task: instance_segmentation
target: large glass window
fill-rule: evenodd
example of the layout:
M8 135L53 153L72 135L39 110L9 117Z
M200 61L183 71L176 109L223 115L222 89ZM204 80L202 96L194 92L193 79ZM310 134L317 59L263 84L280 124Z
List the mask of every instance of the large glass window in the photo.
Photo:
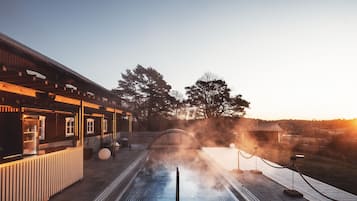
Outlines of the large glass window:
M66 137L71 136L75 135L74 134L74 117L66 117L65 120L65 133Z
M87 121L87 134L94 134L94 119L88 118Z

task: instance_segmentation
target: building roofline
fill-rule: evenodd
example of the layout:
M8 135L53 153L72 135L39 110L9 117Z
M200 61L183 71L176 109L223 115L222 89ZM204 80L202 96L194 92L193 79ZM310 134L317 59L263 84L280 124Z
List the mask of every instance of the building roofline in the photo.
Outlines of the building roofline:
M31 55L31 56L36 58L47 63L51 64L57 68L57 70L59 70L66 73L78 78L85 82L94 86L95 87L108 92L112 94L112 92L104 87L84 76L64 65L54 60L27 46L13 39L1 32L0 33L0 41L1 41L22 51L27 54Z

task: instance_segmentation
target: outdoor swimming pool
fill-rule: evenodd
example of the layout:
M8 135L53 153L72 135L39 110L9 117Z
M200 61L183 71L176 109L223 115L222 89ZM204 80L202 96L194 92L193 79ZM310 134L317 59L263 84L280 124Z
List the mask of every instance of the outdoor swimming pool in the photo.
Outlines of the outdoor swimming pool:
M211 172L208 166L203 160L199 158L198 154L194 151L177 152L173 151L157 151L157 150L150 153L143 169L139 173L120 200L127 201L154 201L175 200L176 196L176 167L179 167L180 185L180 200L185 201L200 201L204 200L209 201L237 201L238 199L230 192L227 184L216 175Z

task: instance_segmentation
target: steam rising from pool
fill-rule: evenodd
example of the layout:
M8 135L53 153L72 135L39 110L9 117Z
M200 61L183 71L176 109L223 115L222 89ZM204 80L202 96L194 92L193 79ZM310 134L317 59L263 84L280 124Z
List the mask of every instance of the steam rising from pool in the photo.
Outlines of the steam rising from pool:
M129 189L133 189L126 193L125 200L140 200L146 198L143 200L175 200L176 190L176 167L179 167L180 173L180 200L238 200L233 198L222 183L218 177L211 172L209 166L201 159L195 150L169 150L163 149L161 150L153 150L151 151L144 167L135 180L133 186Z

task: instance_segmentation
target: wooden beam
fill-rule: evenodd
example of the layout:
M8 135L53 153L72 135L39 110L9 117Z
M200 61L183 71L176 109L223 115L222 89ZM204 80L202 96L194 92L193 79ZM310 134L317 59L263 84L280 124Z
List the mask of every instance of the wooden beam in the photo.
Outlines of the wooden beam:
M97 113L91 113L93 114L89 114L87 115L86 113L86 116L97 117L102 117L105 115Z
M6 92L18 94L27 96L36 97L36 94L37 90L32 89L25 87L0 81L0 91L4 91Z
M123 112L123 110L113 108L109 107L106 107L106 111L113 113L115 112L116 113L122 114Z
M80 101L82 101L74 98L71 98L59 95L56 95L55 101L68 104L80 106ZM100 107L101 106L97 104L84 101L83 102L83 106L88 108L97 109L97 111Z
M32 111L33 112L49 113L57 113L62 114L73 115L73 112L64 111L56 110L42 109L38 108L22 107L23 111L26 112Z
M58 102L64 103L68 104L80 106L81 105L80 100L66 97L65 96L57 95L56 94L55 101Z
M41 92L43 91L32 89L30 88L17 85L8 83L6 82L0 81L0 91L8 92L26 96L35 97L36 97L36 92ZM80 101L79 99L71 98L64 96L60 95L56 95L55 97L55 101L58 102L73 105L80 106ZM86 107L95 109L99 110L100 106L99 104L91 103L92 102L83 101L83 106ZM113 113L123 113L123 111L119 109L111 108L107 107L106 110ZM41 83L45 85L43 80L43 83Z
M84 101L83 100L83 105L86 107L95 109L99 109L100 107L100 105L88 102Z
M113 113L115 112L115 109L114 108L106 107L106 111Z

